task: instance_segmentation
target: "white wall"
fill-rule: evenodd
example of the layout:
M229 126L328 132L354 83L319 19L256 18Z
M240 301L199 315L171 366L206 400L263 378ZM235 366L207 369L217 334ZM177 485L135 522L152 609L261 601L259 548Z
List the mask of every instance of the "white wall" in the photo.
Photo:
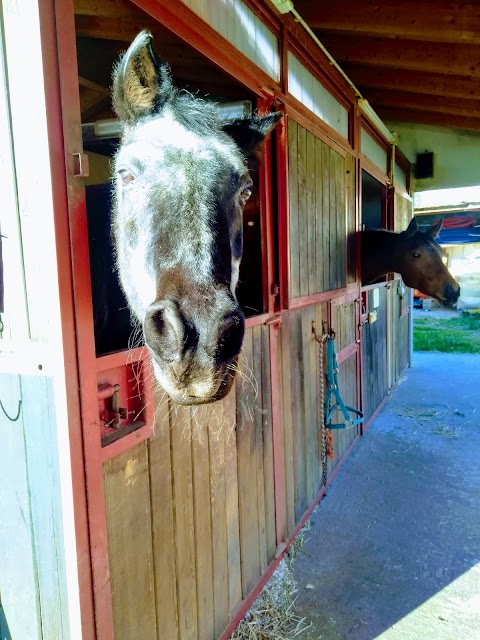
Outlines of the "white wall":
M457 130L434 126L390 121L384 122L391 131L397 133L398 146L410 161L414 165L416 154L428 151L434 152L434 177L429 179L413 180L413 190L418 191L433 189L472 186L480 185L480 133Z

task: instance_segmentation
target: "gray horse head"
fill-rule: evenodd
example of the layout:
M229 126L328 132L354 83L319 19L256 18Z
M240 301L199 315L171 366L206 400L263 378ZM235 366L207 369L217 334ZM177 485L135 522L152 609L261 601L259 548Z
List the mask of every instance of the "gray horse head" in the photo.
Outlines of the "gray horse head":
M183 404L198 404L220 399L228 392L233 380L236 360L242 345L245 321L235 295L242 252L242 210L252 191L252 181L248 170L249 162L255 158L265 137L274 127L281 115L275 113L222 125L217 106L173 88L167 65L161 62L153 48L151 35L144 31L139 34L114 70L113 100L115 110L123 125L122 140L114 161L114 231L118 269L123 289L133 312L143 326L145 342L151 352L155 378L174 400Z

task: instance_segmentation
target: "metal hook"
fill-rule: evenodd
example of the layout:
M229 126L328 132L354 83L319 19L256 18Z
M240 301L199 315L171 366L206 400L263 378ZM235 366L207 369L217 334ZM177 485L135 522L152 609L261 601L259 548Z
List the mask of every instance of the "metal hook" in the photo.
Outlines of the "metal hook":
M21 412L22 400L18 400L18 409L17 414L15 418L12 418L7 412L3 404L0 399L0 407L2 411L8 420L12 422L16 422L19 418Z

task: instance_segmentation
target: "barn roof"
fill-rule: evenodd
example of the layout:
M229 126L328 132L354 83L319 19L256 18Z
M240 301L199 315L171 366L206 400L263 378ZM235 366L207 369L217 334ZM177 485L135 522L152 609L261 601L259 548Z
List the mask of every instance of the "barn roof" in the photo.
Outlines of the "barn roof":
M295 8L375 110L385 120L400 120L480 131L480 7L478 3L452 2L448 0L426 0L421 2L408 0L328 0L295 0Z

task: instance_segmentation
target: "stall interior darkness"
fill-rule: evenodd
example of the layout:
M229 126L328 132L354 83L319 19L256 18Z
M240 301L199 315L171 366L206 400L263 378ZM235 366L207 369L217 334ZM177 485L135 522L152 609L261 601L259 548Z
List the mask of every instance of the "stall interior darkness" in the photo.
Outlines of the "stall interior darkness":
M386 228L386 186L381 183L364 170L362 170L361 200L362 224L362 229L379 229Z

